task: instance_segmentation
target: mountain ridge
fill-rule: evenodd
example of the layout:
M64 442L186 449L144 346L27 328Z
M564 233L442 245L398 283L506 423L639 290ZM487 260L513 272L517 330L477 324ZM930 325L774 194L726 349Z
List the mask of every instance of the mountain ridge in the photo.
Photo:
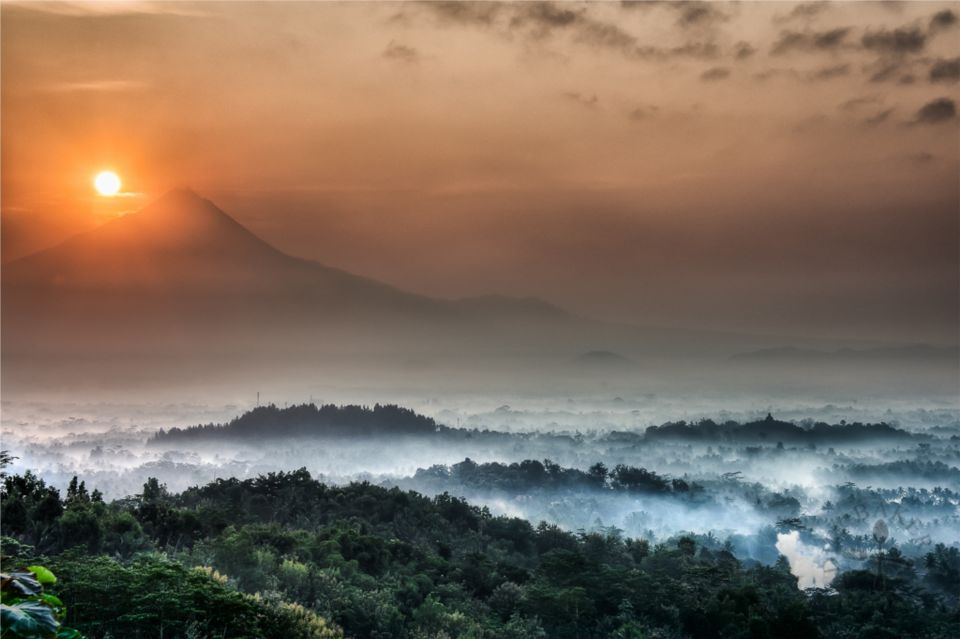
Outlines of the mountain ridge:
M366 348L384 340L414 351L417 343L523 340L533 324L546 324L565 332L589 322L540 299L492 295L447 299L428 297L318 262L290 255L264 241L209 200L187 189L174 189L141 209L43 250L3 265L4 350L9 352L97 350L136 352L153 344L162 349L201 350L215 344L223 352L281 345L283 350L310 349L323 342L329 345L354 341Z

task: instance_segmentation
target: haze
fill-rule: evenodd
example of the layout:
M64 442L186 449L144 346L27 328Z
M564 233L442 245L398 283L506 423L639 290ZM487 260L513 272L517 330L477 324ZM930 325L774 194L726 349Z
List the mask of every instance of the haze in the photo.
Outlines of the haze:
M951 3L551 4L341 3L119 3L83 5L67 3L3 3L3 258L6 263L143 206L174 186L190 186L281 250L429 296L451 298L493 293L540 298L586 317L643 325L715 329L784 336L956 344L958 318L958 214L957 25ZM90 191L90 176L105 166L121 174L128 197L106 199Z
M2 211L0 497L4 622L91 637L558 637L766 637L947 639L960 636L960 141L960 17L957 3L467 2L3 2L0 7Z

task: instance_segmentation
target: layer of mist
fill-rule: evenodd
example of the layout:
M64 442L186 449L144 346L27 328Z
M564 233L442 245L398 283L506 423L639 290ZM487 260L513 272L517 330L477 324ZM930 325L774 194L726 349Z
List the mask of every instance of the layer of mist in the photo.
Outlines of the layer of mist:
M728 549L740 557L770 564L784 554L803 587L826 586L834 572L864 565L873 549L870 532L878 519L887 522L892 540L906 557L919 557L935 544L960 545L960 410L949 406L794 404L767 412L645 394L608 397L511 397L508 404L487 396L428 398L406 403L417 411L388 405L342 407L309 403L282 408L271 404L247 410L238 404L51 404L9 401L4 403L5 448L18 457L9 470L14 473L34 472L62 490L76 474L111 500L138 493L152 476L176 491L230 477L244 478L301 468L331 484L365 481L432 494L451 493L488 508L495 513L558 524L566 530L611 531L657 543L688 534L708 548ZM658 421L668 414L684 421Z

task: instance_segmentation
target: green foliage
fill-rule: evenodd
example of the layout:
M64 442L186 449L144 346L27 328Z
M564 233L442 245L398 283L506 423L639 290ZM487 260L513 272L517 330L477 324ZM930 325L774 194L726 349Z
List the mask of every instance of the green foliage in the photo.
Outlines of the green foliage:
M63 626L61 622L67 614L67 610L60 598L44 591L44 587L55 584L57 580L53 572L44 566L32 565L26 569L1 573L0 581L0 636L4 639L83 639L81 634L74 629Z
M56 577L50 570L42 566L36 565L28 566L27 570L34 574L37 581L44 586L49 586L56 583Z
M571 533L549 524L498 516L445 493L434 497L361 483L328 487L301 470L244 480L220 480L173 495L153 479L139 496L110 504L97 503L77 480L41 541L50 556L41 563L57 572L56 594L72 604L66 621L91 637L336 637L342 635L375 639L440 637L621 639L690 637L694 639L888 636L926 638L960 636L956 591L960 551L939 545L916 567L891 548L885 555L886 577L880 585L873 570L851 571L838 576L835 591L801 592L784 559L771 566L742 563L728 550L692 535L654 546L644 539L624 539L618 530ZM504 481L529 481L538 474L547 482L588 482L599 489L667 493L685 492L683 487L642 469L619 467L572 474L551 463L528 462L504 467ZM51 492L36 478L8 477L3 509L33 511ZM469 463L455 471L498 480L492 466ZM35 527L10 527L21 543L33 540ZM782 498L784 511L794 507Z
M205 570L193 570L160 555L144 555L127 564L102 556L88 556L74 552L52 559L60 576L61 594L72 602L68 620L92 637L186 637L191 636L236 638L282 637L296 639L330 639L341 636L339 631L311 612L284 602L239 593Z

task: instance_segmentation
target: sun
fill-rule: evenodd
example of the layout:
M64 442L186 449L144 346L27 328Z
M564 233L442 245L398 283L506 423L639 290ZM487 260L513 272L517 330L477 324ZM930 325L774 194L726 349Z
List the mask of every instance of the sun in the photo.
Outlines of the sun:
M121 181L118 175L111 171L102 171L95 176L94 183L95 188L99 194L108 197L116 195L120 191Z

